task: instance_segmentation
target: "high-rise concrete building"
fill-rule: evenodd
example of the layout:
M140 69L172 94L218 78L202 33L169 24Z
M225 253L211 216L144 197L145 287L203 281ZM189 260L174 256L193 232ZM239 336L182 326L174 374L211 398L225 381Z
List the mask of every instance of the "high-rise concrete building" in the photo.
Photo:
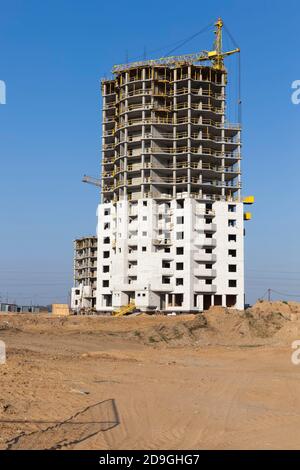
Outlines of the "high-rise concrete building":
M214 304L242 309L244 305L244 252L243 201L241 195L241 146L240 125L226 120L226 91L227 75L223 62L224 56L237 51L222 54L220 38L222 24L217 24L215 51L202 57L188 56L116 66L114 70L115 79L102 81L103 108L102 135L102 176L101 199L98 209L98 254L96 308L98 312L109 312L131 303L141 310L152 310L189 312L200 311ZM201 64L202 60L211 60L210 64Z
M97 269L97 236L90 236L74 240L74 286L71 291L71 309L75 311L79 311L82 309L87 309L94 308L96 304L96 291Z

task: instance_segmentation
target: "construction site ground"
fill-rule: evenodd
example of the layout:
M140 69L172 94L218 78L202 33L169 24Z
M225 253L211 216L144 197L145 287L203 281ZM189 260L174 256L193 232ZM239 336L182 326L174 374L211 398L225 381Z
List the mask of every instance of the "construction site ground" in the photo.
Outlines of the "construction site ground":
M292 342L300 338L300 304L260 302L245 313L216 307L202 315L166 316L132 316L119 318L95 316L52 317L46 314L0 314L0 339L7 344L7 363L0 366L0 449L282 449L300 448L300 366L292 363Z

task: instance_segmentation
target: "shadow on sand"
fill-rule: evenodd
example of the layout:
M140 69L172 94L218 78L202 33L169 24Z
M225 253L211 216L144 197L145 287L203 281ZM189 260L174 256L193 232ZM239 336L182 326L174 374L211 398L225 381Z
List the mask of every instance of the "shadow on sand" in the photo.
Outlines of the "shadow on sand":
M102 432L112 429L120 424L119 416L116 404L114 399L107 399L85 408L62 422L54 422L34 420L30 421L10 420L0 420L0 423L12 423L45 425L50 423L49 427L29 433L22 433L10 440L6 442L6 450L13 450L21 449L32 450L48 450L71 449L75 445L80 443Z

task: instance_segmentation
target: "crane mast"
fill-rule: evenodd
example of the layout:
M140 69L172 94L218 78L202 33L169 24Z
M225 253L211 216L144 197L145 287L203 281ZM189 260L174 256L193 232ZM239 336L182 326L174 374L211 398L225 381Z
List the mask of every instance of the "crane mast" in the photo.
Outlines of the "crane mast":
M224 62L222 54L222 34L223 22L221 18L219 18L215 24L216 28L215 32L214 30L215 36L214 46L217 54L216 58L213 61L214 68L221 70L224 68Z

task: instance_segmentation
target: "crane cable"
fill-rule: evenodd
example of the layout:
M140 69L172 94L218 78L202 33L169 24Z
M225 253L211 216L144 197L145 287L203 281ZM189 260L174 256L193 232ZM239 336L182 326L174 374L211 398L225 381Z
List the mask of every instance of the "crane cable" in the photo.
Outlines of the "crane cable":
M171 44L166 45L157 49L156 49L149 51L149 55L160 51L165 49L169 47L176 46L167 53L166 52L165 56L168 56L181 47L189 42L196 37L205 32L214 24L212 22L205 27L191 36L183 40L180 40L175 42ZM145 59L145 53L142 57L142 55L131 58L131 62L141 58Z
M210 28L211 28L212 24L213 23L211 23L207 25L207 26L203 28L199 31L188 38L186 39L177 46L169 51L166 55L167 56L171 55L174 52L180 48L184 45L186 44L196 37L205 32Z
M238 109L238 121L241 125L242 123L242 109L241 88L241 56L242 55L238 54L238 69L237 73L238 77L238 83L237 87L238 91L237 101ZM224 31L225 31L232 42L235 48L236 48L240 49L238 44L229 30L225 23L223 23Z
M197 32L182 41L172 43L176 45L176 46L170 50L165 54L166 57L169 56L196 37L206 32L210 28L215 24L211 22L209 24ZM241 58L239 53L238 55L238 69L237 73L238 77L237 79L238 83L237 90L238 88L237 105L237 115L238 123L242 124L242 111L241 88ZM225 31L233 44L235 48L239 48L237 43L233 36L224 22L223 23L224 31ZM160 48L150 51L149 54L151 54L162 50L170 46L164 46ZM145 59L145 52L144 55L133 58L130 60L136 60L142 57Z

